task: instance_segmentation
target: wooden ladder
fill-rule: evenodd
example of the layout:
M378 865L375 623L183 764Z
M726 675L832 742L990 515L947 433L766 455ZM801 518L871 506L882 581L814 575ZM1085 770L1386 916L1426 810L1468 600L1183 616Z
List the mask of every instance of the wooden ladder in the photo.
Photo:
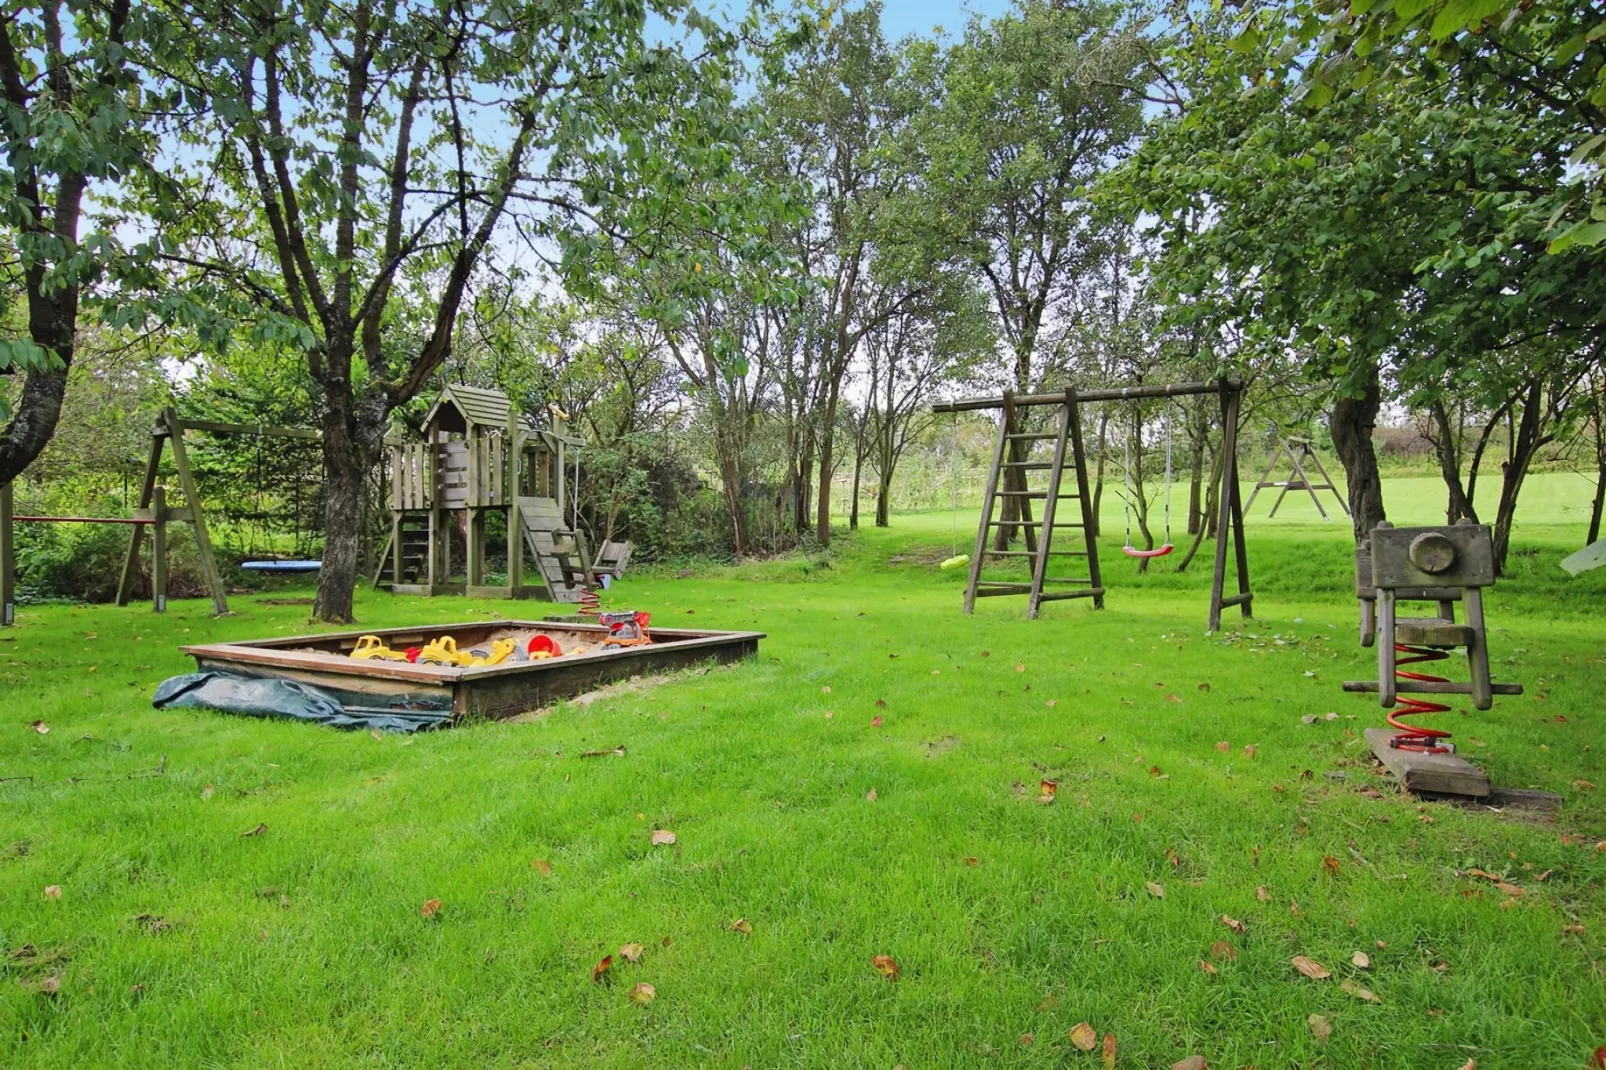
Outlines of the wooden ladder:
M1003 415L984 499L964 602L965 613L972 613L977 597L1027 594L1027 618L1036 619L1042 602L1092 597L1095 608L1103 608L1103 594L1077 399L1074 389L1066 388L1059 406L1057 430L1046 434L1020 431L1012 392L1004 393ZM1032 581L987 579L982 576L985 557L1029 559ZM1051 558L1086 558L1087 565L1085 577L1050 576ZM1081 530L1081 549L1054 550L1054 533L1059 529ZM1058 503L1066 499L1080 502L1080 522L1063 523L1057 520ZM1051 461L1029 460L1032 443L1051 440L1054 445ZM1061 493L1068 451L1074 469L1075 493ZM1016 501L1018 517L1008 520L993 517L999 503ZM1028 472L1047 471L1049 484L1043 489L1031 488ZM1012 532L1021 529L1025 550L1011 550ZM1041 521L1032 519L1031 501L1043 501ZM1004 531L998 549L988 548L995 529Z

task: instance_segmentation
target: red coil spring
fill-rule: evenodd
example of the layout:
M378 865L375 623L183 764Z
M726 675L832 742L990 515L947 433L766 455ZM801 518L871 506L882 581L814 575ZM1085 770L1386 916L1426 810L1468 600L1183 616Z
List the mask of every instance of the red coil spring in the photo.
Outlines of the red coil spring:
M1453 746L1439 744L1439 740L1448 739L1452 734L1447 731L1404 723L1400 718L1450 711L1449 705L1401 695L1397 699L1397 707L1389 712L1386 718L1388 724L1399 732L1389 740L1393 748L1424 753L1453 753ZM1396 643L1395 649L1398 654L1411 656L1398 658L1396 664L1396 677L1420 682L1447 682L1446 678L1417 672L1405 671L1402 666L1447 659L1449 655L1447 651Z
M596 616L600 615L600 597L589 586L581 588L578 606L578 613L582 615Z

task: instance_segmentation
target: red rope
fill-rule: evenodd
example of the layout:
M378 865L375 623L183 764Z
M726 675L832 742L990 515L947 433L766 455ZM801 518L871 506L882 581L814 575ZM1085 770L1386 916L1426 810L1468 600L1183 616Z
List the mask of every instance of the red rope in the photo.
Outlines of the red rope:
M1444 704L1402 695L1397 698L1398 706L1387 714L1387 723L1399 732L1388 741L1393 748L1424 753L1454 753L1451 745L1442 745L1437 741L1450 738L1452 732L1404 723L1400 718L1428 714L1448 712L1450 707ZM1396 653L1411 656L1398 658L1396 664L1396 678L1421 682L1447 683L1447 678L1404 670L1402 666L1447 659L1450 654L1446 651L1400 644L1395 644Z

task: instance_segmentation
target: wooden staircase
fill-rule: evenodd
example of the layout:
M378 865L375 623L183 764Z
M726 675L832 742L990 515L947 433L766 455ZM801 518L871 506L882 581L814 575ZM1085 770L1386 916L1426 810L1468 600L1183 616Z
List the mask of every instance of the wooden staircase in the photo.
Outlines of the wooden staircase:
M422 584L427 582L429 541L429 522L427 513L402 513L379 553L372 586L378 587L396 584ZM400 562L400 575L396 575L396 556L393 552L393 545L399 536L401 545Z
M1087 472L1075 391L1067 389L1057 409L1057 429L1047 433L1022 432L1011 392L1004 395L1003 414L986 491L964 600L964 612L972 613L977 597L1028 595L1027 617L1035 620L1044 601L1092 597L1096 609L1103 606L1104 589L1101 582ZM1025 559L1031 570L1031 582L983 577L987 557L1006 560ZM1086 558L1086 576L1051 576L1051 560ZM1063 522L1058 519L1060 501L1079 502L1078 521ZM1081 531L1068 549L1056 549L1054 534L1061 530ZM1033 447L1040 442L1053 442L1051 460L1032 459ZM1006 501L1016 504L1016 518L994 517L995 511ZM1068 459L1071 463L1075 490L1066 494L1062 484ZM1047 472L1047 486L1034 488L1029 474ZM1042 502L1041 519L1033 519L1032 502ZM1015 532L1020 532L1025 549L1012 549ZM996 548L988 547L996 532L1000 533Z

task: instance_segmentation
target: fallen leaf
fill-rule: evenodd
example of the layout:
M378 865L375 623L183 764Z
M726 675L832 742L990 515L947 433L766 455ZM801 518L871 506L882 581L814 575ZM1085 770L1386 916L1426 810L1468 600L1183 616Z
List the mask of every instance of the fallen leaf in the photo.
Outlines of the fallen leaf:
M1201 970L1211 975L1219 975L1217 968L1205 960L1201 959L1197 964Z
M865 795L866 800L870 802L874 802L877 800L878 796L877 792L875 788L871 788Z
M1477 1070L1477 1064L1475 1059L1469 1057L1467 1061L1458 1070Z
M542 859L536 859L531 862L532 868L542 876L550 876L552 872L552 867L549 861Z
M650 1004L656 997L656 990L654 986L645 982L637 982L629 992L629 1000L642 1005Z
M823 714L824 719L829 720L833 719L834 715L833 710L825 710Z
M1030 1047L1035 1041L1034 1035L1030 1033L1020 1035L1019 1044L1024 1047Z
M1575 935L1582 936L1585 932L1585 926L1582 924L1570 924L1563 927L1563 933L1569 935Z
M49 885L44 888L43 893L44 898L48 900L60 900L62 893L62 888L58 885Z
M1351 980L1340 981L1340 989L1345 992L1362 1000L1374 1003L1381 1003L1380 998L1370 991Z
M1218 741L1215 745L1215 749L1224 753L1230 752L1230 741Z
M651 833L650 841L653 846L672 845L677 842L676 834L673 831L658 829Z
M1595 787L1593 783L1584 779L1575 779L1572 783L1573 787L1580 791L1592 791Z
M1165 694L1165 700L1169 702L1178 703L1182 702L1180 697L1171 693Z
M871 726L875 728L880 728L883 724L883 718L879 715L875 715L871 721Z
M1352 957L1352 964L1358 968L1363 969L1369 969L1371 966L1371 961L1369 956L1365 952L1357 951Z
M28 727L32 728L37 734L48 734L50 730L45 721L41 720L36 720L29 723Z
M1315 961L1303 955L1296 955L1290 960L1292 964L1301 974L1313 980L1324 980L1331 976L1330 971Z
M1290 900L1289 905L1289 911L1292 916L1297 917L1303 917L1303 913L1296 900Z
M896 982L899 976L899 967L891 955L879 954L872 957L872 965L883 977Z
M1255 744L1248 744L1243 748L1243 752L1248 759L1255 759L1257 747Z
M744 917L736 920L729 926L730 930L745 935L750 935L753 930L751 923Z
M1338 875L1340 871L1340 864L1338 860L1331 856L1324 855L1322 862L1322 868L1330 874L1334 876Z
M1243 934L1247 928L1244 923L1225 914L1221 915L1221 922L1236 933Z
M631 963L640 963L645 950L643 945L638 943L629 943L620 947L618 954L622 958Z
M426 920L431 919L437 916L442 908L442 900L433 898L428 900L421 906L420 911L421 916Z
M1308 1016L1307 1023L1309 1030L1318 1043L1325 1044L1332 1032L1332 1025L1323 1015L1313 1013Z
M1087 1022L1080 1022L1069 1030L1069 1038L1074 1046L1084 1052L1091 1052L1098 1043L1098 1034Z
M371 737L377 741L382 741L384 737L382 733L377 729L372 729L370 732Z
M1173 1064L1170 1070L1209 1070L1208 1064L1204 1057L1197 1055L1192 1055Z
M1113 1033L1107 1033L1103 1036L1101 1056L1101 1063L1103 1070L1113 1070L1116 1062L1117 1042Z
M1022 663L1017 663L1015 667L1015 671L1022 673L1025 671L1025 665Z
M821 692L825 694L830 694L832 690L829 685L823 685L821 688Z
M1053 699L1050 699L1045 701L1045 706L1049 708L1055 708L1057 705L1057 700Z
M878 708L886 708L887 705L884 699L878 698L875 702L875 706Z
M1257 886L1256 893L1257 900L1264 902L1270 901L1271 897L1267 889L1263 886Z
M979 859L975 857L967 857L963 859L964 864L970 867L978 867L980 864Z
M1207 692L1211 691L1211 684L1208 682L1202 682L1196 686L1198 691Z
M1155 882L1147 882L1146 887L1151 896L1160 899L1165 898L1165 891L1162 884Z
M267 830L265 823L260 823L256 826L240 834L242 838L247 837L251 837L263 835Z
M1057 781L1044 779L1040 781L1040 793L1047 796L1052 796L1056 795L1058 786Z
M603 977L611 967L614 958L610 955L600 960L594 967L592 975L592 983L600 983Z
M1592 1054L1590 1062L1591 1070L1606 1070L1606 1046L1601 1046L1596 1048Z
M1524 889L1508 882L1502 880L1494 882L1496 888L1505 893L1512 896L1521 896L1526 894Z
M1224 959L1228 961L1235 961L1237 956L1236 948L1230 943L1226 941L1214 941L1211 946L1210 954L1213 959Z

